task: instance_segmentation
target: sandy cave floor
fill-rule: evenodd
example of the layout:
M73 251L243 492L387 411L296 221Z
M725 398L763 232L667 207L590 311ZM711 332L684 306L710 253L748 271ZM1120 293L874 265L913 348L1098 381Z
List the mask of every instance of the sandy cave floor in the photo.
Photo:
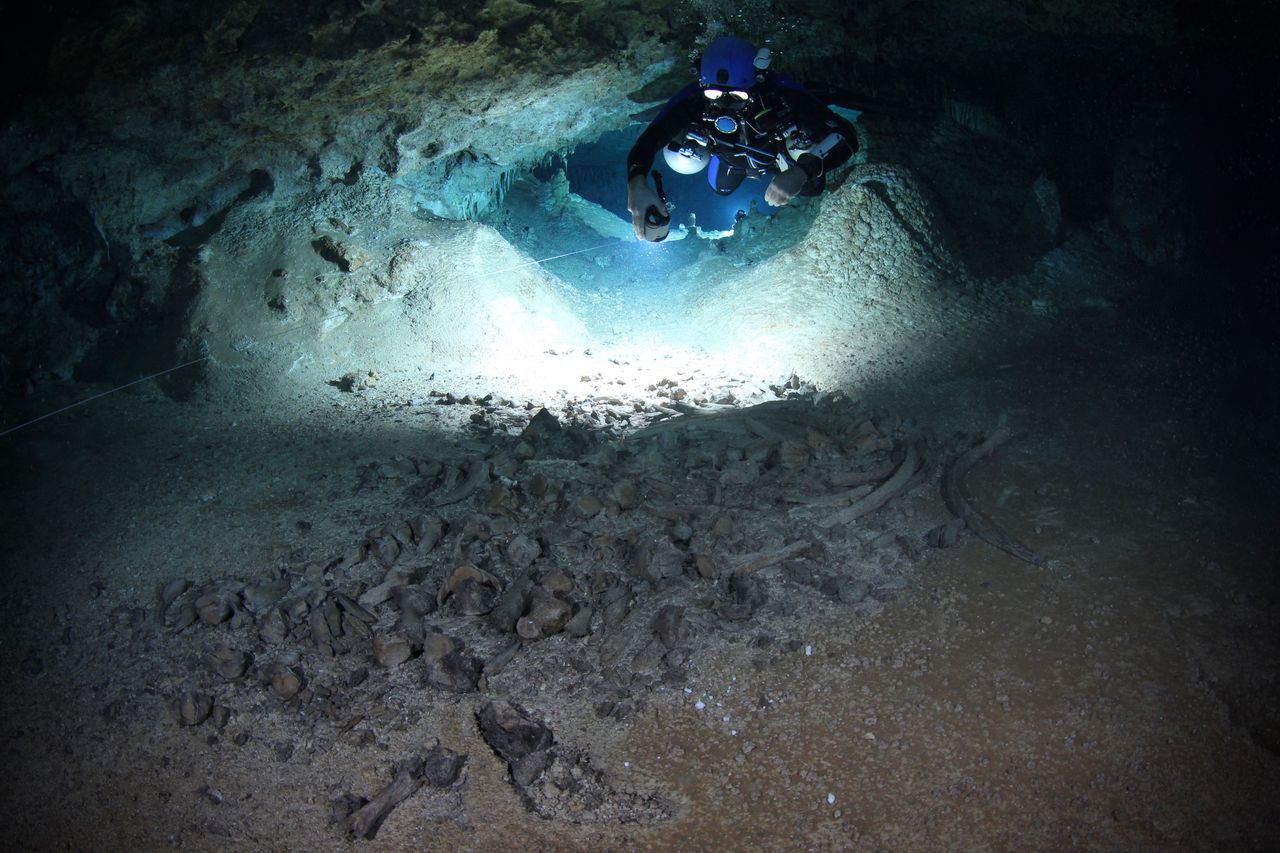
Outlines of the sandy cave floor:
M896 556L889 574L903 580L853 604L768 572L769 603L744 624L710 618L724 582L695 579L638 591L636 609L647 632L648 599L686 601L697 625L682 676L631 684L623 719L599 715L587 675L574 681L555 668L601 638L540 640L478 693L443 693L375 668L361 701L363 721L343 733L314 713L314 694L282 704L251 684L213 684L201 661L223 627L174 633L157 622L156 588L167 579L262 578L338 555L367 531L421 501L398 479L363 476L371 464L410 456L462 460L491 441L465 428L476 406L442 405L429 392L514 394L476 377L388 378L363 393L316 388L290 413L167 401L152 391L118 394L8 439L4 459L7 589L4 599L3 800L10 804L9 842L26 849L343 849L507 849L514 845L552 849L1273 849L1279 847L1276 646L1273 507L1240 484L1238 437L1195 396L1224 369L1180 352L1141 362L1131 317L1105 322L1088 312L1063 316L1049 334L1010 349L991 344L966 363L864 389L864 407L945 435L982 433L1006 414L1018 437L969 477L975 501L1053 563L1035 569L965 535L957 547ZM474 714L488 694L513 696L604 775L604 804L582 823L532 814L510 783L507 767L478 735ZM460 781L447 790L424 788L392 811L373 840L346 841L329 821L331 799L348 791L368 797L392 779L391 764L437 739L468 758ZM169 706L186 689L210 690L233 710L226 727L177 725ZM883 512L919 526L938 512L936 486L927 483ZM581 395L614 393L606 365ZM643 820L635 803L661 802L671 817ZM755 386L737 389L744 405L778 396ZM302 652L310 688L329 672Z

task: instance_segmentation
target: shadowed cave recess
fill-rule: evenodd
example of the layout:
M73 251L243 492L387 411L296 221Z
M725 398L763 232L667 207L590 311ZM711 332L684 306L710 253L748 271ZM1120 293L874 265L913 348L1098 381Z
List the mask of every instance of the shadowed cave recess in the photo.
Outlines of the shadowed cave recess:
M5 507L3 744L15 842L26 849L266 846L503 849L514 835L548 849L1274 848L1280 737L1275 646L1276 218L1259 189L1272 179L1277 89L1253 6L1058 2L479 2L60 2L41 5L6 59L0 190L0 483ZM860 149L818 195L771 208L759 183L716 197L702 175L664 174L673 231L664 243L637 242L626 211L626 153L659 106L693 78L699 53L719 35L744 36L853 122Z

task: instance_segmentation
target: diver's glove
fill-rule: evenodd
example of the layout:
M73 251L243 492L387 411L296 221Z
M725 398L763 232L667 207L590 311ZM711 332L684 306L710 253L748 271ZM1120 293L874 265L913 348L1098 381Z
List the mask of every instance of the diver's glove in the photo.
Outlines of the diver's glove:
M801 192L808 179L807 173L800 166L794 166L789 169L775 175L766 191L764 199L770 205L780 208Z
M669 209L656 191L649 184L644 174L638 174L629 179L627 193L628 209L632 216L633 229L638 240L646 240L657 242L665 238L667 229L664 224L669 222ZM665 223L657 226L653 223Z

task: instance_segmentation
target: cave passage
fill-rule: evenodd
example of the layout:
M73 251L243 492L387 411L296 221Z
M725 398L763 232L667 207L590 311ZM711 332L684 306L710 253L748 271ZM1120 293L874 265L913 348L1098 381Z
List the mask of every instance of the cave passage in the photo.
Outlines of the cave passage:
M672 236L658 244L635 240L626 206L626 157L644 125L635 123L564 153L549 155L542 163L515 176L495 207L478 220L493 227L518 250L569 288L574 314L602 345L651 345L688 349L715 356L718 342L728 339L724 326L735 322L734 304L726 299L720 312L691 314L690 303L715 301L722 281L751 274L751 269L803 239L819 210L820 199L801 198L790 204L784 216L763 201L765 182L748 181L729 197L715 194L704 174L684 175L671 171L659 156L653 167L661 173L673 216ZM775 281L776 270L758 281L765 287L786 289L787 281Z

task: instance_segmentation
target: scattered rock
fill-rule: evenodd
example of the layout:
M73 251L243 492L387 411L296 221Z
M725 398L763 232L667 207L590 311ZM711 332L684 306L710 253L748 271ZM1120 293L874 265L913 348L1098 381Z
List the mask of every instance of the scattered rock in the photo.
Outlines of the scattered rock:
M416 545L417 555L423 556L431 552L442 539L445 525L441 519L433 516L419 515L409 522L412 537Z
M573 611L570 604L542 590L537 590L534 594L529 614L516 622L516 632L525 640L538 640L559 632L568 621Z
M476 715L483 739L496 753L510 764L534 752L546 749L553 744L552 730L543 723L535 719L519 706L504 700L490 700L483 705Z
M367 625L372 625L377 621L375 616L350 597L340 592L335 592L332 597L340 606L344 617L351 617L351 621L357 621Z
M354 639L372 639L372 630L366 622L353 616L350 612L344 611L341 618L341 622L343 630L343 634Z
M251 654L226 647L222 647L209 655L206 662L213 672L229 682L242 678L254 661Z
M717 603L717 610L722 617L730 621L744 621L750 618L755 611L768 600L764 582L753 574L736 570L728 577L724 594Z
M574 584L572 579L569 575L562 571L557 570L546 573L542 578L541 585L543 589L555 595L564 595L570 593L573 589Z
M199 619L199 615L194 602L188 600L182 604L169 624L172 629L176 632L180 632L196 623Z
M437 744L423 757L422 774L426 784L438 788L446 788L455 784L459 777L467 759L466 755L454 752Z
M369 262L370 257L364 250L348 243L339 241L325 234L312 242L312 246L319 255L327 261L338 266L341 271L347 273L355 272Z
M287 701L295 697L303 687L303 679L295 670L288 666L277 662L264 667L260 672L260 679L276 697L283 701Z
M551 763L552 757L549 750L544 749L532 752L510 763L509 768L513 783L522 789L532 785Z
M277 608L273 608L265 613L259 623L258 637L265 643L272 645L278 645L284 642L289 632L289 627L283 612Z
M393 568L388 570L381 583L371 588L359 596L358 603L361 607L366 609L373 608L391 598L397 588L405 586L409 583L412 577L412 572L404 568Z
M458 644L451 638L438 632L425 635L422 646L422 657L429 664L436 662L454 652Z
M685 617L685 607L669 604L662 607L654 618L653 625L654 632L665 648L670 649L682 644L687 640L690 634L690 630Z
M598 498L590 494L586 494L579 497L575 503L575 506L580 516L585 519L593 518L603 510L603 504Z
M210 695L188 691L182 694L176 702L176 714L179 725L188 727L200 725L211 715L213 708L213 699Z
M526 613L532 593L533 583L526 572L514 578L504 591L489 615L490 624L499 631L509 633L515 630L517 620Z
M207 625L218 625L229 619L233 613L231 603L227 595L221 591L212 591L200 595L195 601L196 612L201 622Z
M943 548L950 548L958 544L960 535L965 527L965 522L962 518L954 517L947 522L932 529L926 535L926 540L932 547Z
M188 579L182 578L177 578L169 581L163 585L160 591L159 596L161 612L165 611L181 596L191 588L192 584Z
M480 676L483 670L483 662L459 648L427 665L425 680L428 685L456 693L465 693L477 691Z
M594 611L591 607L584 605L578 609L564 626L564 632L569 636L576 638L587 637L591 632L591 624Z
M363 391L374 387L382 377L374 370L366 371L352 371L329 383L344 393L353 393Z
M710 556L703 554L699 554L694 558L695 562L695 566L699 576L705 579L714 579L718 578L720 573L718 564Z
M522 647L522 643L518 640L513 642L484 664L483 675L487 681L500 674L516 655Z
M372 556L385 568L391 568L399 557L402 549L402 544L390 531L383 529L370 536L368 543L368 553Z
M536 561L542 554L542 547L537 541L523 534L517 534L508 544L505 550L506 560L516 569L526 569Z
M563 432L560 422L546 408L541 408L533 417L521 435L522 439L536 446L540 443L546 443L561 436Z
M488 614L496 604L501 586L501 582L491 574L471 564L464 564L455 569L440 592L440 604L442 608L448 601L454 611L462 615L474 616Z
M247 585L242 592L242 599L246 608L253 613L260 613L277 604L289 591L289 584L283 580Z
M384 668L393 668L409 660L413 655L413 648L407 637L401 634L375 634L372 639L373 656L375 663Z
M401 612L401 622L411 622L436 611L438 607L438 596L434 589L430 589L417 584L410 584L393 589L392 600L396 609Z
M231 709L224 705L215 705L212 710L209 719L212 725L219 730L224 729L228 723L231 715Z
M668 578L681 576L688 556L665 535L650 535L641 540L633 553L631 564L632 573L640 579L655 582Z

